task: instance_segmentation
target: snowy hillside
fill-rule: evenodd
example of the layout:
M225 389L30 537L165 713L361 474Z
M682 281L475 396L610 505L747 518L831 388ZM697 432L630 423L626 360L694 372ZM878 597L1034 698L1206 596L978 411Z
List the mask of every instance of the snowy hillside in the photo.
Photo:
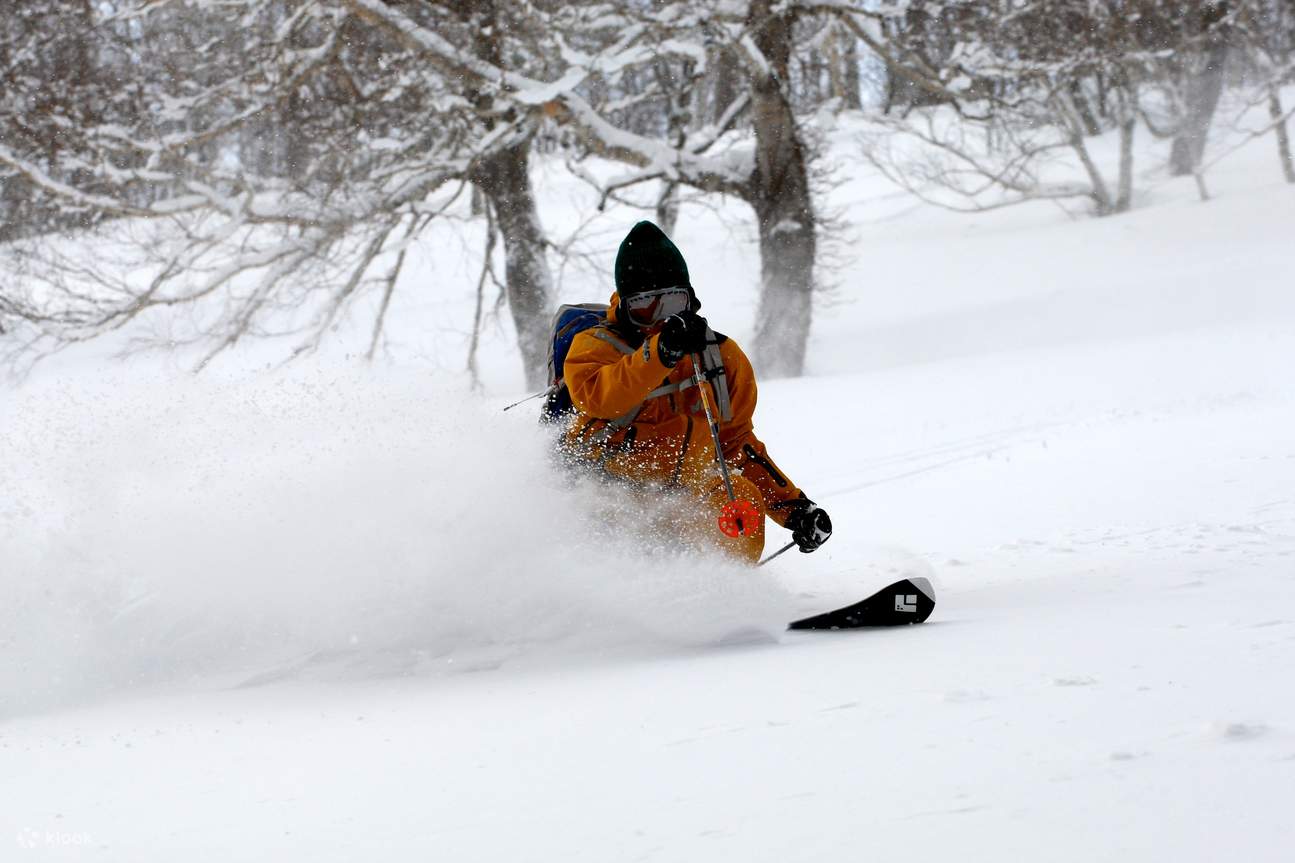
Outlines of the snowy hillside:
M1282 861L1295 845L1295 295L1291 282L1295 189L1283 184L1266 140L1253 141L1210 172L1213 200L1202 205L1190 180L1165 181L1160 149L1140 153L1142 199L1128 216L1078 220L1047 204L971 217L915 205L858 165L848 124L831 133L837 185L828 202L852 225L835 252L843 264L814 324L807 379L763 382L756 429L785 469L832 513L838 533L817 555L788 554L758 574L631 545L614 526L632 517L603 492L565 485L550 472L531 412L498 410L524 393L503 326L486 331L480 397L461 374L478 263L473 234L437 234L398 295L391 358L361 371L340 360L364 334L343 331L321 359L281 372L249 372L272 358L257 344L198 380L153 357L105 365L94 350L57 359L0 402L0 860L222 861L303 860L787 860L852 859ZM746 213L685 207L677 237L713 324L743 341L751 336L757 263ZM792 616L853 601L908 573L933 578L939 602L929 624L891 632L783 633ZM585 216L589 196L555 164L538 164L547 228L561 236ZM584 241L607 258L635 214L619 208L599 217ZM605 299L609 280L586 268L563 281L563 300Z

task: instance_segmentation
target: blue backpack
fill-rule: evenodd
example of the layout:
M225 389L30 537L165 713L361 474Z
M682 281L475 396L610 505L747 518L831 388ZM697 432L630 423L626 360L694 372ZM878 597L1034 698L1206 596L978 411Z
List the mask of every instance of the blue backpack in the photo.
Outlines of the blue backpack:
M564 364L574 339L579 333L606 322L609 305L596 303L561 305L554 318L548 361L548 368L550 385L545 394L544 406L541 415L541 422L556 422L562 420L574 410L573 405L563 377Z

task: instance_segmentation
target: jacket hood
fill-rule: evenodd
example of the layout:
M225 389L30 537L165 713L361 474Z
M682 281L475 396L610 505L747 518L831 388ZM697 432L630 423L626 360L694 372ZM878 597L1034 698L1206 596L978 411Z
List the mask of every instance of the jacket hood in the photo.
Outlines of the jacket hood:
M619 329L627 323L620 320L619 312L620 302L620 294L614 290L609 300L607 315L609 324Z

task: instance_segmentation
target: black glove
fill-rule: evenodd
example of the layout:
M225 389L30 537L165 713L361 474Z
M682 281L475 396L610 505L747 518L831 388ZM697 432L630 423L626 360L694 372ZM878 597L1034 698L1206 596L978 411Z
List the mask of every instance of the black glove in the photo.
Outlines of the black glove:
M785 527L792 531L793 539L803 554L813 552L829 539L832 532L832 522L826 511L807 499L796 500L796 507L786 520Z
M658 355L663 364L672 367L677 364L684 355L702 352L706 346L707 320L689 309L666 319L662 326L658 343Z

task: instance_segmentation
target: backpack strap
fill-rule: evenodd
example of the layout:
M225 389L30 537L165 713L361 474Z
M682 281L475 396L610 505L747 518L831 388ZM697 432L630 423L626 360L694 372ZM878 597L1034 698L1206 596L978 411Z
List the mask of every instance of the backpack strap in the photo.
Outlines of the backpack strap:
M605 326L597 326L589 329L590 334L611 345L623 354L628 355L632 355L636 350L617 337Z
M716 406L721 420L727 422L733 419L731 400L726 373L720 349L719 340L715 333L708 326L706 337L707 346L701 356L703 369L703 376L710 381L716 400Z

